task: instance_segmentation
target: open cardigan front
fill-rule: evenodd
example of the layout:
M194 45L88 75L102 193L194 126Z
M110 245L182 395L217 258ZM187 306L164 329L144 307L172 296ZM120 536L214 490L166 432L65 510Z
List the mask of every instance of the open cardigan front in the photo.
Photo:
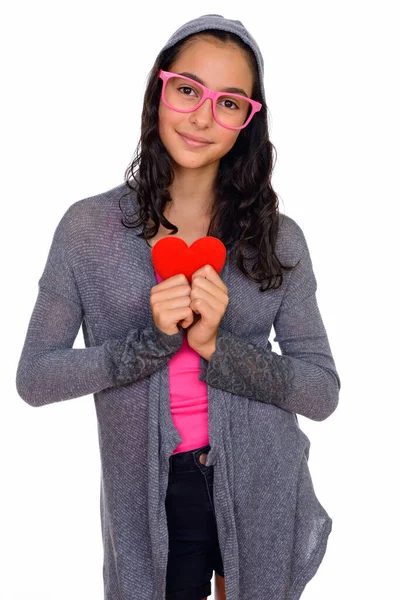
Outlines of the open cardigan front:
M38 292L17 371L17 388L21 398L34 407L93 394L97 417L101 464L100 513L104 550L104 580L105 600L164 600L168 551L168 534L165 503L170 455L182 439L171 418L167 362L181 347L184 330L170 336L160 331L153 322L149 303L150 291L157 282L147 241L137 237L138 229L122 226L119 199L129 190L125 183L102 194L77 201L68 208L56 228ZM301 264L293 271L283 271L283 284L279 289L263 292L236 267L231 246L227 246L227 259L220 276L228 287L229 303L219 327L215 351L209 362L200 356L200 379L207 383L210 450L206 465L214 465L214 497L218 535L223 559L227 600L297 600L322 561L333 522L315 494L308 466L310 441L298 425L296 413L317 421L325 420L336 408L341 385L316 299L316 281L308 248L302 229L288 216L280 215L280 227L276 252L283 265ZM273 352L269 338L272 325L282 354ZM81 325L86 348L72 348ZM129 198L130 213L137 205L134 192Z

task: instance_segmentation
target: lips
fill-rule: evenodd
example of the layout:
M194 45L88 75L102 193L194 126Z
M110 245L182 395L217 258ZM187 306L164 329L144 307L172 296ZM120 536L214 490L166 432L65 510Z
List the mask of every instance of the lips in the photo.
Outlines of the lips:
M181 138L188 146L193 147L204 147L210 145L212 142L207 141L203 138L194 137L189 137L185 135L178 132L177 131L178 134Z
M204 138L187 134L177 132L181 135L181 136L192 141L200 142L205 143L211 143L210 141Z

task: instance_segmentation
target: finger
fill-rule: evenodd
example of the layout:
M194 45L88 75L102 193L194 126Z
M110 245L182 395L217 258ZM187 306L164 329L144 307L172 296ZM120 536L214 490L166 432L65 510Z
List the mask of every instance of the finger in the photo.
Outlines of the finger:
M192 300L190 307L194 313L200 314L204 318L210 323L219 323L225 311L225 307L223 304L213 297L208 295L208 297L199 297Z
M211 265L207 264L202 267L196 271L192 275L192 284L195 277L200 276L207 281L211 282L219 288L223 290L227 293L228 292L228 288L215 270Z
M185 298L190 296L191 288L188 282L186 285L184 284L172 287L162 289L158 289L153 290L150 296L150 305L154 305L156 303L165 302L177 298Z
M189 284L188 280L184 274L178 274L164 280L151 288L151 294L166 290L167 289L181 285Z
M198 275L195 279L192 279L192 285L190 293L190 296L193 300L197 297L201 297L207 299L207 295L213 296L215 298L226 306L229 302L229 298L225 290L219 287L212 282L205 278Z
M177 325L182 325L180 326L186 329L193 323L194 318L193 311L191 311L191 315L182 320L177 323Z

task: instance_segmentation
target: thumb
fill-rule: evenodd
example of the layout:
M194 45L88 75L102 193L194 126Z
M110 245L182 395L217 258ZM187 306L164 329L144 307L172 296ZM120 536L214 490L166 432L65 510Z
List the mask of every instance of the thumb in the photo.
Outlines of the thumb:
M194 318L193 311L190 316L178 322L177 325L181 325L182 328L188 328L193 322Z

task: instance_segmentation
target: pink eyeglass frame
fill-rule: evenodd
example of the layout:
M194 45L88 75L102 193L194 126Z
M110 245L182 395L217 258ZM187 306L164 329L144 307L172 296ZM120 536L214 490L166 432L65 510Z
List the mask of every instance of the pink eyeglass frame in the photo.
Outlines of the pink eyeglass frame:
M236 130L240 130L244 128L248 125L255 113L261 110L262 104L254 100L242 95L231 93L214 91L192 79L172 72L165 71L161 69L159 73L159 78L161 78L163 82L162 91L162 100L165 105L178 112L185 113L192 112L198 108L209 98L212 100L212 110L214 118L218 124L226 128ZM165 98L165 89L168 78L176 76L191 83L202 89L204 93L203 98L193 109L185 110L177 109L168 103ZM244 98L251 104L252 110L249 116L244 124L237 127L225 125L219 121L216 115L216 102L220 96L228 96L234 98Z

